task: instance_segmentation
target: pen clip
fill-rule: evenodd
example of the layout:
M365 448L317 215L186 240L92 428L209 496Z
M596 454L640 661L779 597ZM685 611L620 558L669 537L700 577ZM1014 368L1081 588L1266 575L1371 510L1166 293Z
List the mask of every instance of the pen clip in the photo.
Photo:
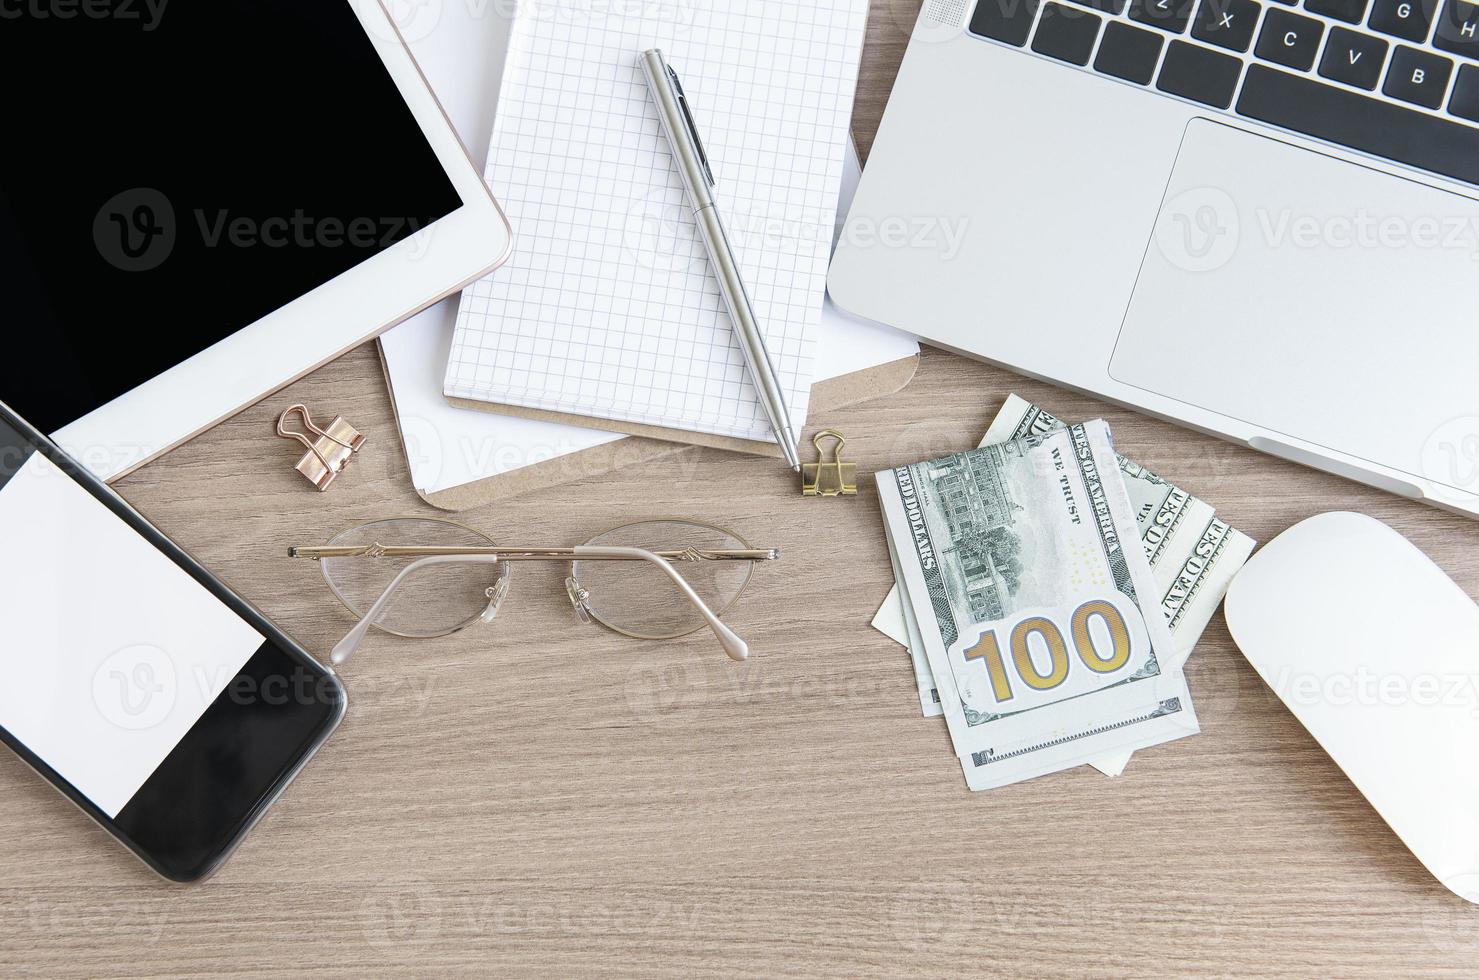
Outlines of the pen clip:
M678 75L671 65L664 63L664 67L683 115L687 129L692 140L709 187L714 188L716 183L706 151L698 132L686 95Z

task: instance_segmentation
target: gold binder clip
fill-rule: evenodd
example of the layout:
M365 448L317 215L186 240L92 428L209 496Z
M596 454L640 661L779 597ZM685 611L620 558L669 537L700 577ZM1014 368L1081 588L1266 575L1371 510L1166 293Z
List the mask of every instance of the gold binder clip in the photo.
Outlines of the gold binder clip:
M314 424L305 405L295 404L283 411L277 420L276 433L279 437L296 441L307 447L307 451L294 467L321 492L326 491L354 455L360 451L367 439L340 416L335 416L325 431ZM313 437L286 428L287 419L295 413L301 416L304 427Z
M818 432L812 439L818 453L818 462L804 464L802 469L803 495L828 497L856 494L856 464L842 461L842 450L845 445L845 439L837 430L828 429ZM823 438L835 439L830 460L822 446Z

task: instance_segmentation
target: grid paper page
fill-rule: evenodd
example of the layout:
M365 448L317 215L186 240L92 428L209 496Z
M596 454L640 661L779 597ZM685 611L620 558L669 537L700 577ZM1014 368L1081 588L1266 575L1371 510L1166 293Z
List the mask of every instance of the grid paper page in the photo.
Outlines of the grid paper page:
M641 51L659 46L684 83L715 172L719 205L798 430L805 420L835 212L868 6L867 0L629 0L522 0L518 7L485 174L515 230L515 253L503 269L463 291L444 387L447 396L758 440L774 438L762 404L754 390L637 59Z

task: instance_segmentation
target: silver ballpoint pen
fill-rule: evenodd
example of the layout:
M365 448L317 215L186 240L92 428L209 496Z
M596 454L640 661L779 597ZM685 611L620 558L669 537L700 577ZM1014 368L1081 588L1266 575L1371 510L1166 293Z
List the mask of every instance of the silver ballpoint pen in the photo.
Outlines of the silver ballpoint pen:
M642 53L641 62L647 83L688 193L689 201L753 382L760 395L783 455L793 470L801 470L798 444L783 390L767 348L740 273L738 262L716 207L713 173L679 78L657 48Z

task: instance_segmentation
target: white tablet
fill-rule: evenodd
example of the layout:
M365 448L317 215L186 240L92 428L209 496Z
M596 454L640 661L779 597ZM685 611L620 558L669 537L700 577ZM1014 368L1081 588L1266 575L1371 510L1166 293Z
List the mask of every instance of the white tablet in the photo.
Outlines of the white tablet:
M8 149L0 158L0 316L6 324L0 398L58 440L98 476L115 478L486 274L505 259L512 245L508 225L378 0L226 0L177 4L100 0L82 5L29 5L0 30L0 80L9 96L1 113Z

